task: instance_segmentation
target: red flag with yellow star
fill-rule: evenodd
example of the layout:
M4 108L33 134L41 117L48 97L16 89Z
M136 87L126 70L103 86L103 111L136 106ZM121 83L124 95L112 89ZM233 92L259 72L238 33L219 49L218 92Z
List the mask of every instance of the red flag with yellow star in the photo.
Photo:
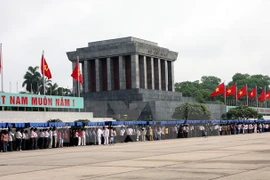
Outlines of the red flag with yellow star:
M266 94L266 99L270 99L270 92L269 90Z
M80 69L78 59L76 62L76 65L74 69L72 74L71 75L73 78L82 84L82 75Z
M247 95L247 85L244 86L239 90L237 94L237 98L240 98Z
M254 88L250 91L248 93L249 99L251 99L257 96L257 88L256 87Z
M236 84L235 84L227 88L226 89L226 96L229 96L237 94L236 93Z
M49 67L48 66L48 65L44 57L44 55L42 52L41 63L41 74L44 75L49 79L53 78L52 77L52 75Z
M266 91L264 89L259 96L258 99L258 101L265 101L266 99Z
M224 82L220 84L219 84L213 92L211 93L210 97L212 97L222 94L224 94L225 89L225 85Z

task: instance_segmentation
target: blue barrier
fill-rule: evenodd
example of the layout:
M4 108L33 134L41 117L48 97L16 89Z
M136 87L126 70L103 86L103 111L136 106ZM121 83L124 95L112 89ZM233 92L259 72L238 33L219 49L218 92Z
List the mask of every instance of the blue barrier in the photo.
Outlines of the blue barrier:
M16 128L37 127L54 127L75 126L85 126L83 125L90 126L101 126L110 125L110 124L114 126L121 126L126 125L124 126L135 125L180 125L187 124L191 125L198 124L221 124L242 123L270 123L270 120L172 120L164 121L166 120L160 121L151 121L135 120L133 121L116 121L96 122L85 122L87 123L79 122L48 122L50 123L45 122L37 123L33 122L27 123L19 123L1 122L0 124L0 128L14 127Z

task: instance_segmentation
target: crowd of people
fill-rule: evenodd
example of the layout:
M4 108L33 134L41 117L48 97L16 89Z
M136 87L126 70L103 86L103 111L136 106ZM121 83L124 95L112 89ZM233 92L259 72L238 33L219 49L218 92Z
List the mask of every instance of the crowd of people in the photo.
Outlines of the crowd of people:
M87 127L62 127L58 128L54 127L44 128L5 128L0 131L1 143L1 147L0 145L1 152L6 152L28 150L46 149L90 145L113 145L116 143L143 141L156 141L160 140L181 138L222 135L227 135L269 132L270 128L268 123L232 123L230 124L192 124L176 125L130 126L121 126Z

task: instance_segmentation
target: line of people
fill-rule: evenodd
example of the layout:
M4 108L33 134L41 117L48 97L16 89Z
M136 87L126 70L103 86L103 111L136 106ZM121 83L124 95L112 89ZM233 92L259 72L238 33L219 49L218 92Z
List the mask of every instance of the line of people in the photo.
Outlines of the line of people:
M206 136L227 135L263 132L270 132L270 125L266 123L251 123L249 124L214 124L170 125L140 126L125 126L108 128L110 127L90 127L78 128L74 127L70 128L43 128L9 129L4 129L0 132L1 142L0 148L2 152L13 151L44 149L59 148L69 146L104 145L112 145L116 143L143 141L152 141L168 139L182 138Z

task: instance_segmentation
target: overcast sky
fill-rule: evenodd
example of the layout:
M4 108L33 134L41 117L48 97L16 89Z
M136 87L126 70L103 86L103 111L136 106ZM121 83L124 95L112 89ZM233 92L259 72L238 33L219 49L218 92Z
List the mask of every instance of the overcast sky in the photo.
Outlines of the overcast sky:
M16 92L16 82L19 82L19 91L22 90L21 85L23 81L23 77L29 66L39 66L42 50L46 51L45 56L53 75L53 81L62 86L71 88L72 84L71 73L71 64L66 55L67 51L73 51L79 47L86 47L88 42L128 36L132 36L156 42L161 46L179 53L175 66L175 82L199 80L202 75L211 75L219 77L228 82L235 73L263 74L270 75L270 65L269 61L270 55L269 45L270 41L270 0L165 0L23 0L0 0L0 41L3 45L4 77L4 90L9 91L10 81L12 91Z

